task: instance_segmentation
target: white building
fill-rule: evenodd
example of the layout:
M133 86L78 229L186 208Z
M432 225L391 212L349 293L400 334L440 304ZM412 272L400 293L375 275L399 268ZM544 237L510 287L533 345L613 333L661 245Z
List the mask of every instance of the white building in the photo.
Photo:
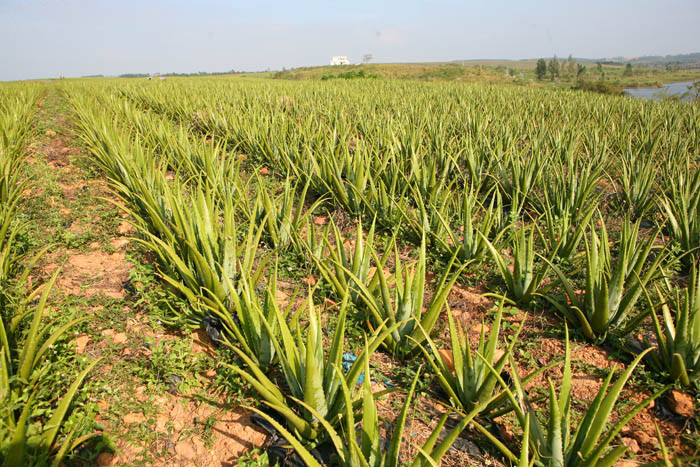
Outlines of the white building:
M333 56L330 61L330 65L349 65L350 63L347 57L348 56Z

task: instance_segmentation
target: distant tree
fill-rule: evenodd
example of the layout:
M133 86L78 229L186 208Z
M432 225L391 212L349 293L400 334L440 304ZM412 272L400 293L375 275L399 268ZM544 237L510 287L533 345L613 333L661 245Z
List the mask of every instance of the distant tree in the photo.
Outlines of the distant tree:
M373 55L371 54L364 54L363 57L362 62L366 64L367 63L368 63L373 59Z
M633 68L631 64L632 63L627 63L627 64L624 71L623 76L632 76L633 74Z
M544 58L540 58L537 62L535 73L538 80L543 80L545 77L547 73L547 63Z
M553 82L556 78L560 76L560 67L559 62L556 56L556 54L550 61L548 65L548 71L551 79Z
M574 76L576 72L576 64L571 54L570 54L567 60L567 70L566 74L568 79L573 79Z
M577 78L578 78L582 77L585 73L586 72L586 68L584 65L578 64L577 67Z
M601 62L597 62L597 70L601 77L604 76L604 72L603 70L602 63Z

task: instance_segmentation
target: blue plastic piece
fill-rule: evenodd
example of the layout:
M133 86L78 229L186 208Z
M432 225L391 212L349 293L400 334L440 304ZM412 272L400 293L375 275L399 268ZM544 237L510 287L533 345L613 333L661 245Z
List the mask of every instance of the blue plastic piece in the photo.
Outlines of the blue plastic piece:
M345 374L349 372L353 364L357 359L355 355L351 353L344 353L342 357L342 367ZM356 384L360 384L364 382L364 373L362 372L359 376L357 380Z

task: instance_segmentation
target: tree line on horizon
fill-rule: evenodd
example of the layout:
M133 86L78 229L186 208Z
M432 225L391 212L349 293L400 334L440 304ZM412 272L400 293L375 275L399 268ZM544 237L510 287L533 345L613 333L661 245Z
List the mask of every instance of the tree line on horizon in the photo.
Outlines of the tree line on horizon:
M548 75L553 82L557 78L563 77L567 79L579 79L585 74L587 69L586 66L576 62L570 54L566 62L562 63L557 59L556 54L548 61L541 57L537 62L535 72L535 73L538 80L544 80ZM597 66L602 67L600 63Z

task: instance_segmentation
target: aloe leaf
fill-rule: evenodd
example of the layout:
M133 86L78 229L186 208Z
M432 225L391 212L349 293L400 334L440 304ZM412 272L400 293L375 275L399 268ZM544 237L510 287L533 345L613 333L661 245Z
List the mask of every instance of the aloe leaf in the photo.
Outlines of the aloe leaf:
M483 435L487 438L492 445L513 463L518 462L518 457L500 440L488 429L479 423L475 420L472 421L473 426ZM529 424L529 418L526 417L526 423Z
M549 416L548 437L547 441L549 454L548 456L554 466L564 466L563 436L561 427L562 415L559 409L559 405L553 384L550 379L548 380L549 388Z
M675 380L680 380L681 384L687 387L690 386L690 381L683 358L679 353L674 353L672 356L671 377Z
M51 464L52 467L59 467L63 459L69 450L73 445L72 441L75 435L78 425L76 425L66 437L59 449L55 455L53 460ZM82 438L87 439L91 436L89 434L87 437Z
M615 383L602 401L596 412L590 428L586 434L584 442L582 443L580 451L585 458L593 451L595 443L597 443L601 433L605 427L606 422L625 384L639 362L651 349L647 349L638 355L628 366L626 370ZM605 384L600 391L601 393L608 388Z
M323 359L322 334L316 313L311 304L309 307L309 326L307 332L307 337L306 352L304 370L304 402L312 407L324 416L327 414L328 407L323 386Z
M530 425L530 418L528 417L523 428L523 435L521 443L521 451L520 456L518 460L518 467L529 467L529 447Z
M86 376L102 358L98 358L91 363L82 371L78 375L69 388L66 393L58 404L51 417L46 425L47 429L42 435L42 445L48 449L53 444L67 412L74 397Z
M385 465L387 467L397 467L400 465L399 460L400 447L403 439L403 435L409 407L414 393L416 384L419 378L420 372L420 367L416 372L416 374L412 381L400 414L396 422L389 446L387 451Z
M243 360L251 371L252 375L238 367L227 363L221 363L251 382L266 400L277 403L281 403L284 399L282 392L277 387L251 358L235 346L230 346L233 351Z
M364 378L362 392L364 392L362 414L362 434L361 449L367 462L374 466L381 457L380 447L381 443L379 434L377 410L372 393L370 381L371 380L369 362L367 358L364 358ZM365 345L367 344L365 338Z
M27 441L27 421L33 407L33 403L37 388L34 388L27 401L14 428L14 432L9 442L9 446L4 461L5 467L20 467L24 466L24 458Z
M46 306L47 300L52 288L56 281L60 272L60 268L54 274L43 291L39 304L34 309L32 321L23 346L19 359L18 376L24 380L28 379L34 364L37 348L39 344L38 339L43 312Z
M38 351L36 352L34 361L31 366L35 367L39 360L49 349L56 341L64 335L67 330L79 323L87 320L87 317L83 317L81 318L77 318L65 324L59 328L51 332L51 334Z
M586 461L589 465L596 465L595 463L612 441L627 424L631 420L642 410L650 404L668 389L670 386L666 386L641 402L628 412L610 429L606 435L597 445L588 457Z
M246 407L250 410L261 416L277 430L291 445L308 467L321 467L321 465L307 449L295 437L273 418L267 414L253 407Z

